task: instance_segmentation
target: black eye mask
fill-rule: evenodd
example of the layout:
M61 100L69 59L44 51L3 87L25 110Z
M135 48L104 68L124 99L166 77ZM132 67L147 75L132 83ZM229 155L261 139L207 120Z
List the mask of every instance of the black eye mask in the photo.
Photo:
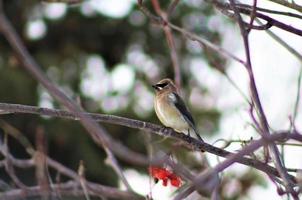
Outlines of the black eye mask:
M167 83L162 83L160 84L156 84L155 86L159 88L163 88L169 84Z

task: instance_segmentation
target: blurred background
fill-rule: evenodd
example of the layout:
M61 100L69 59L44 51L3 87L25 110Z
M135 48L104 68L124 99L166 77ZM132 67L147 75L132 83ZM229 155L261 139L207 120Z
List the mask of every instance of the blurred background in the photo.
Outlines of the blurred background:
M160 26L151 23L149 19L140 12L134 0L90 0L71 6L61 3L48 3L31 0L6 0L4 3L5 11L30 52L51 80L61 88L72 99L79 100L84 109L90 112L112 114L159 124L153 109L153 91L151 85L166 77L174 78L174 74L168 46L163 32ZM233 85L235 83L244 94L249 96L247 74L243 66L220 56L215 52L187 39L178 33L173 33L181 68L182 94L192 112L199 130L205 140L212 143L221 138L242 140L257 136L252 127L248 111L249 107L244 98ZM87 179L106 185L121 187L118 178L111 168L104 163L105 152L95 144L78 122L56 118L43 117L21 114L0 116L0 126L7 131L10 126L20 131L31 143L35 145L35 136L39 127L44 130L47 143L47 152L49 156L76 171L81 159L85 163ZM288 117L292 112L297 88L296 84L301 63L263 32L252 31L251 38L252 60L254 65L257 85L271 126L276 129L286 128L289 124ZM186 0L180 2L171 16L171 22L199 35L237 55L244 58L240 34L235 24L202 0ZM0 35L0 102L13 103L63 109L20 65L7 41ZM277 198L275 189L262 173L240 165L235 165L227 170L222 182L221 193L224 199L254 199L255 193ZM158 141L162 139L156 136L146 139L146 134L136 130L114 125L102 124L110 135L135 151L147 154L146 143L154 142L154 147L175 154L179 160L193 170L200 168L200 156L184 150L178 151L173 148L173 140ZM150 192L148 173L146 168L133 165L120 161L128 179L136 191L144 195ZM154 199L171 199L175 191L174 187L165 187L159 184L152 186ZM16 141L10 137L9 144L12 153L19 158L29 158L23 147ZM301 52L301 38L281 31L273 29ZM17 173L27 185L35 185L34 170L21 171ZM266 1L258 4L268 7L279 9L285 8ZM216 156L207 155L211 165L220 161ZM10 181L2 168L0 175L2 180ZM295 160L290 167L301 167L302 162ZM171 1L160 1L162 8L166 8ZM229 150L240 149L240 144L230 146ZM145 6L153 11L150 1L145 1ZM287 23L297 23L285 18ZM56 175L50 170L51 176ZM289 155L288 162L292 160Z

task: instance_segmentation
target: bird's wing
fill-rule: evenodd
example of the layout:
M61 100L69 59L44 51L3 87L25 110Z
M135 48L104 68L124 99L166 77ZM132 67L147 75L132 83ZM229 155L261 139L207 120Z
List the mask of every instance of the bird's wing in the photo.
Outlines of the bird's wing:
M175 93L173 93L169 96L177 109L182 115L186 121L190 124L193 129L195 129L195 124L194 120L192 116L188 110L185 104L179 95Z
M173 93L170 95L169 96L177 109L188 123L189 123L191 127L194 131L196 135L199 140L203 141L203 140L199 134L196 129L194 120L191 114L188 110L185 104L181 98L177 93Z

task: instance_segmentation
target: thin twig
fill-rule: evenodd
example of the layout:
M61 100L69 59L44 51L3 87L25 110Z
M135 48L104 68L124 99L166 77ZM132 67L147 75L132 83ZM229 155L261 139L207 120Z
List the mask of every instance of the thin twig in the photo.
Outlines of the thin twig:
M292 54L301 62L302 62L302 57L301 53L300 53L292 47L287 43L280 37L270 30L266 30L266 31L268 34L269 35L276 41ZM256 22L261 25L263 25L263 24L260 20L256 19Z
M46 144L44 136L44 131L42 127L38 127L36 133L36 148L37 150L33 156L34 156L34 159L36 167L36 177L38 185L41 187L41 196L42 196L44 200L48 199L48 198L50 194L50 190L49 181L48 177L50 177L48 173L46 159Z
M144 198L140 196L133 193L127 192L122 192L114 188L112 188L98 184L89 181L85 181L86 188L88 193L94 196L96 195L100 195L106 197L111 197L121 199L131 199L130 196L134 199L144 199ZM63 165L60 163L50 158L45 155L46 161L46 165L61 174L67 177L72 179L78 183L80 184L82 179L82 178L79 174ZM2 151L3 149L4 148L0 148L0 152L5 155L5 158L10 160L11 166L12 169L15 166L19 168L31 168L36 166L36 163L34 158L28 159L18 159L13 157L10 153L6 153ZM50 191L50 195L56 195L59 193L56 191L62 191L58 188L55 188L54 191ZM0 163L0 167L5 167L5 163ZM26 192L28 188L28 187L24 188L20 187ZM53 188L54 184L50 184L50 188ZM36 150L33 150L35 155L37 154ZM111 192L116 192L116 194L111 194ZM12 191L7 191L8 194ZM24 194L25 196L31 194ZM2 192L1 195L0 200L2 197ZM123 195L127 195L124 198ZM39 186L38 186L36 187L43 188ZM41 193L38 194L41 195ZM30 187L29 190L31 189Z
M136 152L123 145L123 144L115 139L111 138L109 134L107 135L109 136L114 154L120 158L122 160L134 165L148 165L149 162L147 157L142 154ZM34 156L35 152L35 150L32 145L22 133L17 129L6 122L2 120L0 120L0 127L1 127L5 130L7 134L11 136L20 142L24 147L29 155ZM75 116L71 119L77 120L79 119ZM62 113L67 112L62 110L61 109ZM56 115L51 115L49 112L50 116L56 116ZM66 114L65 118L69 118ZM39 108L43 110L45 109L41 108ZM57 117L59 117L59 115L57 115Z
M257 9L256 11L257 5L257 0L254 0L253 3L252 10L250 14L250 22L248 27L247 32L250 32L253 26L253 23L256 17L256 15Z
M80 178L80 184L83 190L84 194L86 200L90 200L89 192L88 192L85 176L85 169L83 161L81 159L78 169L78 174Z
M253 140L231 140L219 139L219 141L224 141L222 142L231 143L229 144L234 143L238 143L247 144L251 142ZM300 143L292 143L288 142L290 143L280 142L276 142L277 145L291 146L302 147L302 144Z
M287 17L292 17L300 19L302 19L302 15L297 14L295 13L287 12L272 10L265 8L258 7L254 8L258 11L259 11L272 14L280 15L289 16ZM243 4L237 4L235 5L239 7L243 7L251 9L253 8L249 5Z
M106 164L107 164L112 167L115 172L117 173L121 180L124 184L128 190L129 191L133 191L133 190L127 180L115 157L113 153L107 148L105 150L107 155Z
M179 0L172 0L172 1L169 6L167 10L167 17L169 18L172 14L176 7L179 2Z
M281 38L273 32L269 30L265 31L276 41L292 54L301 62L302 62L302 55L296 50L287 43ZM302 72L302 68L300 68L300 71L298 76L297 87L297 92L295 104L293 114L292 123L293 121L293 126L295 126L295 122L298 111L300 96L301 82ZM261 21L256 19L257 23L262 24Z
M244 61L231 53L225 49L214 44L202 37L190 32L171 23L168 23L168 27L169 25L172 29L177 31L181 33L187 38L193 41L195 41L202 45L204 45L208 47L218 53L225 57L228 57L233 59L238 62L242 64L244 63Z
M179 60L176 49L174 39L173 34L169 26L166 26L168 19L167 13L162 11L162 10L158 1L159 0L153 0L151 1L156 12L158 16L160 16L164 21L164 23L162 23L162 28L164 31L166 38L170 51L170 56L172 61L174 72L174 77L175 83L178 89L182 88L181 87L181 78L180 69ZM138 1L139 3L141 2L139 1Z
M4 166L7 173L9 175L13 182L15 184L24 191L26 191L27 186L20 180L16 174L15 170L12 163L11 157L9 155L9 148L7 144L8 140L7 134L6 136L5 134L5 139L3 144L0 144L0 151L5 158L4 162Z
M267 0L281 5L282 5L288 8L294 9L300 12L302 12L302 6L299 5L295 3L291 3L287 0Z
M293 117L292 121L293 119L293 124L295 125L296 118L298 113L300 98L301 86L302 72L302 68L300 68L300 71L298 76L297 85L297 92L296 99L294 107Z
M267 27L274 26L285 31L301 36L302 36L302 30L301 30L290 25L288 25L273 18L262 13L258 12L255 13L256 18L262 19L262 20L266 21L269 26ZM230 15L230 13L225 11L233 10L230 4L221 2L216 0L214 0L210 2L214 3L212 4L215 6L224 14L228 16L233 18L233 15ZM233 5L237 8L238 12L246 15L250 15L252 11L250 8L240 6L236 6L236 4ZM247 24L243 22L245 25Z
M230 52L223 48L218 46L204 38L186 30L180 27L175 25L170 22L165 22L162 18L152 14L149 10L140 3L138 3L138 5L140 9L152 22L160 24L165 24L171 28L172 29L184 35L187 39L198 42L200 45L209 47L212 51L213 50L223 56L226 57L233 59L238 62L242 64L245 62ZM139 1L141 0L137 0Z
M225 72L221 72L226 78L229 82L242 97L246 103L251 104L251 103L247 96L240 88L232 78Z

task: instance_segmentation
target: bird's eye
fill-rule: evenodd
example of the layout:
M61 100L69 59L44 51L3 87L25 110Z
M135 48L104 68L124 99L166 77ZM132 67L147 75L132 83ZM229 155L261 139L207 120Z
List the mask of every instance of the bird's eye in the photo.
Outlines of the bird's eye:
M163 88L167 86L169 84L165 82L163 83L157 84L155 85L159 88Z

